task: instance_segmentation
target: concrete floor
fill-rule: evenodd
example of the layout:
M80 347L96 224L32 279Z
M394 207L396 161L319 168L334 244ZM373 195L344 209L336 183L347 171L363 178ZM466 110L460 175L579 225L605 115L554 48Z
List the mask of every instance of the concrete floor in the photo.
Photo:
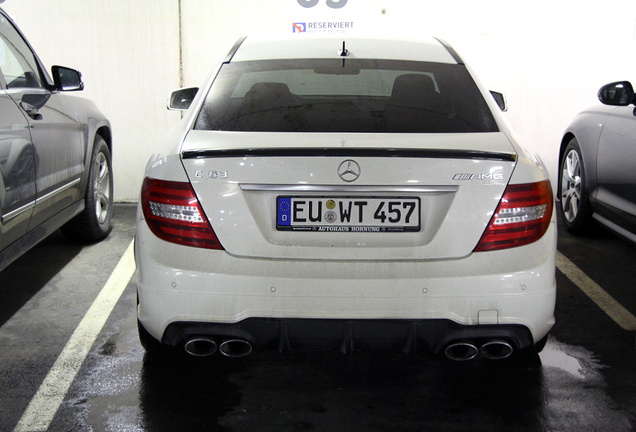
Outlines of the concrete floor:
M47 429L53 431L304 431L630 431L636 428L636 333L622 328L572 281L558 270L557 322L544 352L536 358L498 362L451 363L434 356L358 353L347 356L337 353L259 353L237 360L215 357L203 360L179 355L158 358L146 356L137 339L135 309L136 300L135 285L129 282L83 363ZM55 362L134 237L134 205L116 205L113 234L103 242L86 247L70 243L57 232L0 274L0 431L13 431ZM632 314L636 314L636 246L601 230L584 240L560 231L558 250Z

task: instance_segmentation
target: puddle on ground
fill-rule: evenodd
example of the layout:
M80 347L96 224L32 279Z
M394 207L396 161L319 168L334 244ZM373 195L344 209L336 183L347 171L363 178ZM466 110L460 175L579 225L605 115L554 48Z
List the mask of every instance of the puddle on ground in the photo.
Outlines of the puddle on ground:
M582 347L578 347L572 346L562 343L551 337L550 341L539 355L544 368L556 368L566 372L572 376L582 379L602 379L600 372L604 367L596 357L596 355Z
M607 385L601 372L606 366L602 365L595 354L582 347L568 345L560 342L551 337L548 343L540 355L543 371L543 383L545 403L542 414L545 430L610 431L633 431L629 420L612 399L606 394Z
M540 354L540 357L543 367L552 367L560 369L578 378L584 379L590 371L586 371L585 368L579 358L565 352L566 349L570 350L573 348L552 340L550 344L549 342ZM591 352L585 356L591 359L592 357Z

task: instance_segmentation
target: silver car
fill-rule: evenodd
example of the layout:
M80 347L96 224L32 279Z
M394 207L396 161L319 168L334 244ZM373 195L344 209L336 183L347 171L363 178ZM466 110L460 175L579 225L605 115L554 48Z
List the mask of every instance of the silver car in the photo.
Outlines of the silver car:
M110 233L113 196L111 157L112 148L110 123L91 101L65 95L61 92L83 90L80 72L65 67L53 66L52 77L48 75L36 54L19 30L4 11L0 10L0 271L33 246L60 227L65 235L74 240L95 241L105 238Z
M626 80L605 85L599 90L598 97L602 104L588 109L578 114L566 130L561 145L559 187L563 223L567 230L575 234L584 234L590 227L591 221L596 221L623 237L636 242L636 114L634 90L632 84Z

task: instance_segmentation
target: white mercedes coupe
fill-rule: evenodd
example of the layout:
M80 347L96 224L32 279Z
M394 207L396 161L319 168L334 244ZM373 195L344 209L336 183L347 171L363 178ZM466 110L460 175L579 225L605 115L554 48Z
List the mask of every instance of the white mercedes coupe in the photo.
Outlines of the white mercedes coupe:
M556 229L552 190L543 162L520 147L500 113L505 104L502 95L487 91L451 45L434 38L417 41L305 35L291 38L241 38L219 62L204 86L173 91L168 108L184 110L184 117L148 162L137 216L138 318L141 343L149 352L174 346L194 356L223 355L236 358L260 350L291 350L392 351L442 353L455 361L481 357L495 359L540 351L554 322Z

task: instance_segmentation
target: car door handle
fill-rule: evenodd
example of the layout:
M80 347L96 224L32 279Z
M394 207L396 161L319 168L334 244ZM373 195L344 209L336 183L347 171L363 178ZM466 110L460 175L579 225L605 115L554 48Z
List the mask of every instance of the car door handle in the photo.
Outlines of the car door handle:
M25 111L28 116L35 120L40 120L43 118L38 109L34 106L26 102L22 101L20 104L21 108Z

